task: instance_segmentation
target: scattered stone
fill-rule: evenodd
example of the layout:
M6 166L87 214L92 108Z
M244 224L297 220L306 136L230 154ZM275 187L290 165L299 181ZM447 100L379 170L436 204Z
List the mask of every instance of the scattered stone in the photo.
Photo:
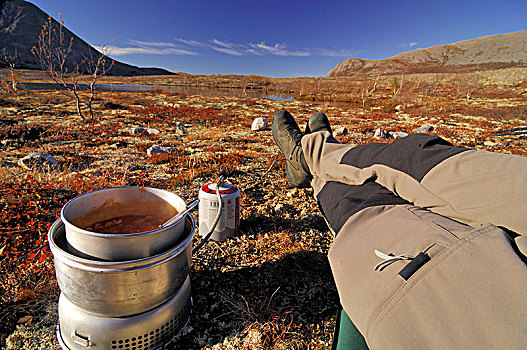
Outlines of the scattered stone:
M434 127L430 125L423 125L419 127L414 129L413 130L414 133L426 133L430 132L434 130Z
M266 118L264 117L257 117L259 118L255 118L252 123L251 130L256 131L266 130L268 127L268 123Z
M176 133L182 135L186 135L187 133L186 127L183 122L176 122L175 125L176 129Z
M152 128L149 128L145 130L145 134L148 136L156 135L160 134L160 131L156 129Z
M493 147L499 144L497 142L489 141L491 140L487 140L483 142L484 146L489 147Z
M130 134L133 135L144 135L148 136L157 135L161 132L158 130L153 128L135 127L130 129Z
M115 143L110 146L112 148L117 148L115 149L127 147L128 144L125 142L123 141L119 141Z
M333 133L335 135L333 136L338 136L347 135L349 131L348 130L346 127L342 127L335 129Z
M43 169L44 170L50 170L58 166L58 161L54 157L49 154L45 153L32 153L22 158L18 161L18 165L19 165L25 169L30 170L38 169L39 170Z
M406 137L408 136L408 133L402 132L388 132L388 138L396 139Z
M155 146L151 146L147 151L147 155L150 156L157 154L168 154L173 152L177 150L177 148L175 147L170 147L158 145L153 145Z
M135 127L130 129L130 134L133 135L139 135L143 133L146 129L147 128L139 127Z
M375 132L373 137L377 139L386 139L387 137L386 133L385 132L382 128L378 128Z

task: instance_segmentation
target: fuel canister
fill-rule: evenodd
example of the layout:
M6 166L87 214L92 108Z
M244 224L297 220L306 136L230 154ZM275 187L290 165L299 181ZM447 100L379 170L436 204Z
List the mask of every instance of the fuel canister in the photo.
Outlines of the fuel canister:
M219 191L222 201L222 209L220 218L216 227L209 239L216 241L223 241L239 232L240 192L236 186L228 184L220 184ZM216 191L216 183L210 183L205 185L200 189L198 197L199 197L199 235L204 238L211 229L218 212L219 203Z

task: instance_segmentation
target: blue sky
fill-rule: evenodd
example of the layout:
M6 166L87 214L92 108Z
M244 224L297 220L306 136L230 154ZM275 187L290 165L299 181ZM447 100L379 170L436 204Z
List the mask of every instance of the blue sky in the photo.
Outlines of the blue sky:
M464 40L486 35L505 33L527 29L527 0L498 0L494 1L454 0L429 1L425 0L363 0L359 1L331 0L293 0L188 0L184 1L156 0L147 1L129 0L30 0L56 20L59 12L69 29L94 46L113 45L111 56L120 61L140 66L165 68L171 71L195 74L252 74L276 77L325 76L336 64L349 57L376 59L386 58L405 51Z

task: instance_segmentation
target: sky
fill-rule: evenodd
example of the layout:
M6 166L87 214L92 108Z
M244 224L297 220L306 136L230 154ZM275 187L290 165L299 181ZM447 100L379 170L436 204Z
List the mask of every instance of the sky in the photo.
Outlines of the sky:
M57 20L59 11L66 27L93 46L107 45L112 46L110 56L119 61L143 67L160 67L170 71L194 74L225 74L258 75L274 77L324 76L345 58L382 59L407 51L456 42L482 36L527 30L527 0L443 0L439 1L419 0L349 0L150 0L29 0Z

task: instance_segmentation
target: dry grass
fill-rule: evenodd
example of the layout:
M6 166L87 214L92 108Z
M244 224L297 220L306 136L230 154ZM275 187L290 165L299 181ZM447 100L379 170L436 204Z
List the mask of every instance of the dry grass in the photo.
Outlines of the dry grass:
M319 79L282 80L259 77L225 77L183 76L188 84L215 85L293 90L298 94L311 94L310 101L279 101L216 96L174 95L163 93L100 93L96 105L101 120L84 126L74 114L74 105L61 92L26 92L0 95L0 184L2 215L0 223L0 301L3 312L0 316L2 343L9 334L8 348L37 348L43 336L53 340L53 321L49 310L55 308L59 291L54 277L52 256L47 248L46 233L66 201L81 193L110 186L137 185L169 189L189 201L196 197L200 186L211 181L221 171L226 171L232 182L242 190L241 234L224 242L207 244L194 256L191 274L194 303L193 323L177 338L180 348L237 349L324 349L330 347L338 298L326 257L332 238L318 210L310 190L289 188L285 179L283 158L274 144L270 131L252 132L249 128L254 117L265 116L270 120L277 110L288 109L303 127L310 115L323 110L335 127L347 127L349 134L338 137L340 141L355 144L390 141L373 139L376 128L412 133L413 128L426 124L435 126L432 132L456 144L499 152L526 155L525 85L519 84L498 84L502 76L473 92L470 101L462 94L463 86L454 84L449 76L435 82L429 76L415 77L394 96L390 78L379 80L376 90L363 99L360 89L371 88L374 81ZM49 171L25 171L15 163L22 157L34 151L51 153L59 162L59 167ZM146 149L155 144L176 147L177 153L147 158ZM128 129L135 126L155 127L162 132L157 136L131 136ZM186 135L178 135L176 125L180 120L188 127ZM119 82L140 83L142 78L123 79ZM126 143L126 147L116 148L117 141ZM55 341L49 348L59 348Z

